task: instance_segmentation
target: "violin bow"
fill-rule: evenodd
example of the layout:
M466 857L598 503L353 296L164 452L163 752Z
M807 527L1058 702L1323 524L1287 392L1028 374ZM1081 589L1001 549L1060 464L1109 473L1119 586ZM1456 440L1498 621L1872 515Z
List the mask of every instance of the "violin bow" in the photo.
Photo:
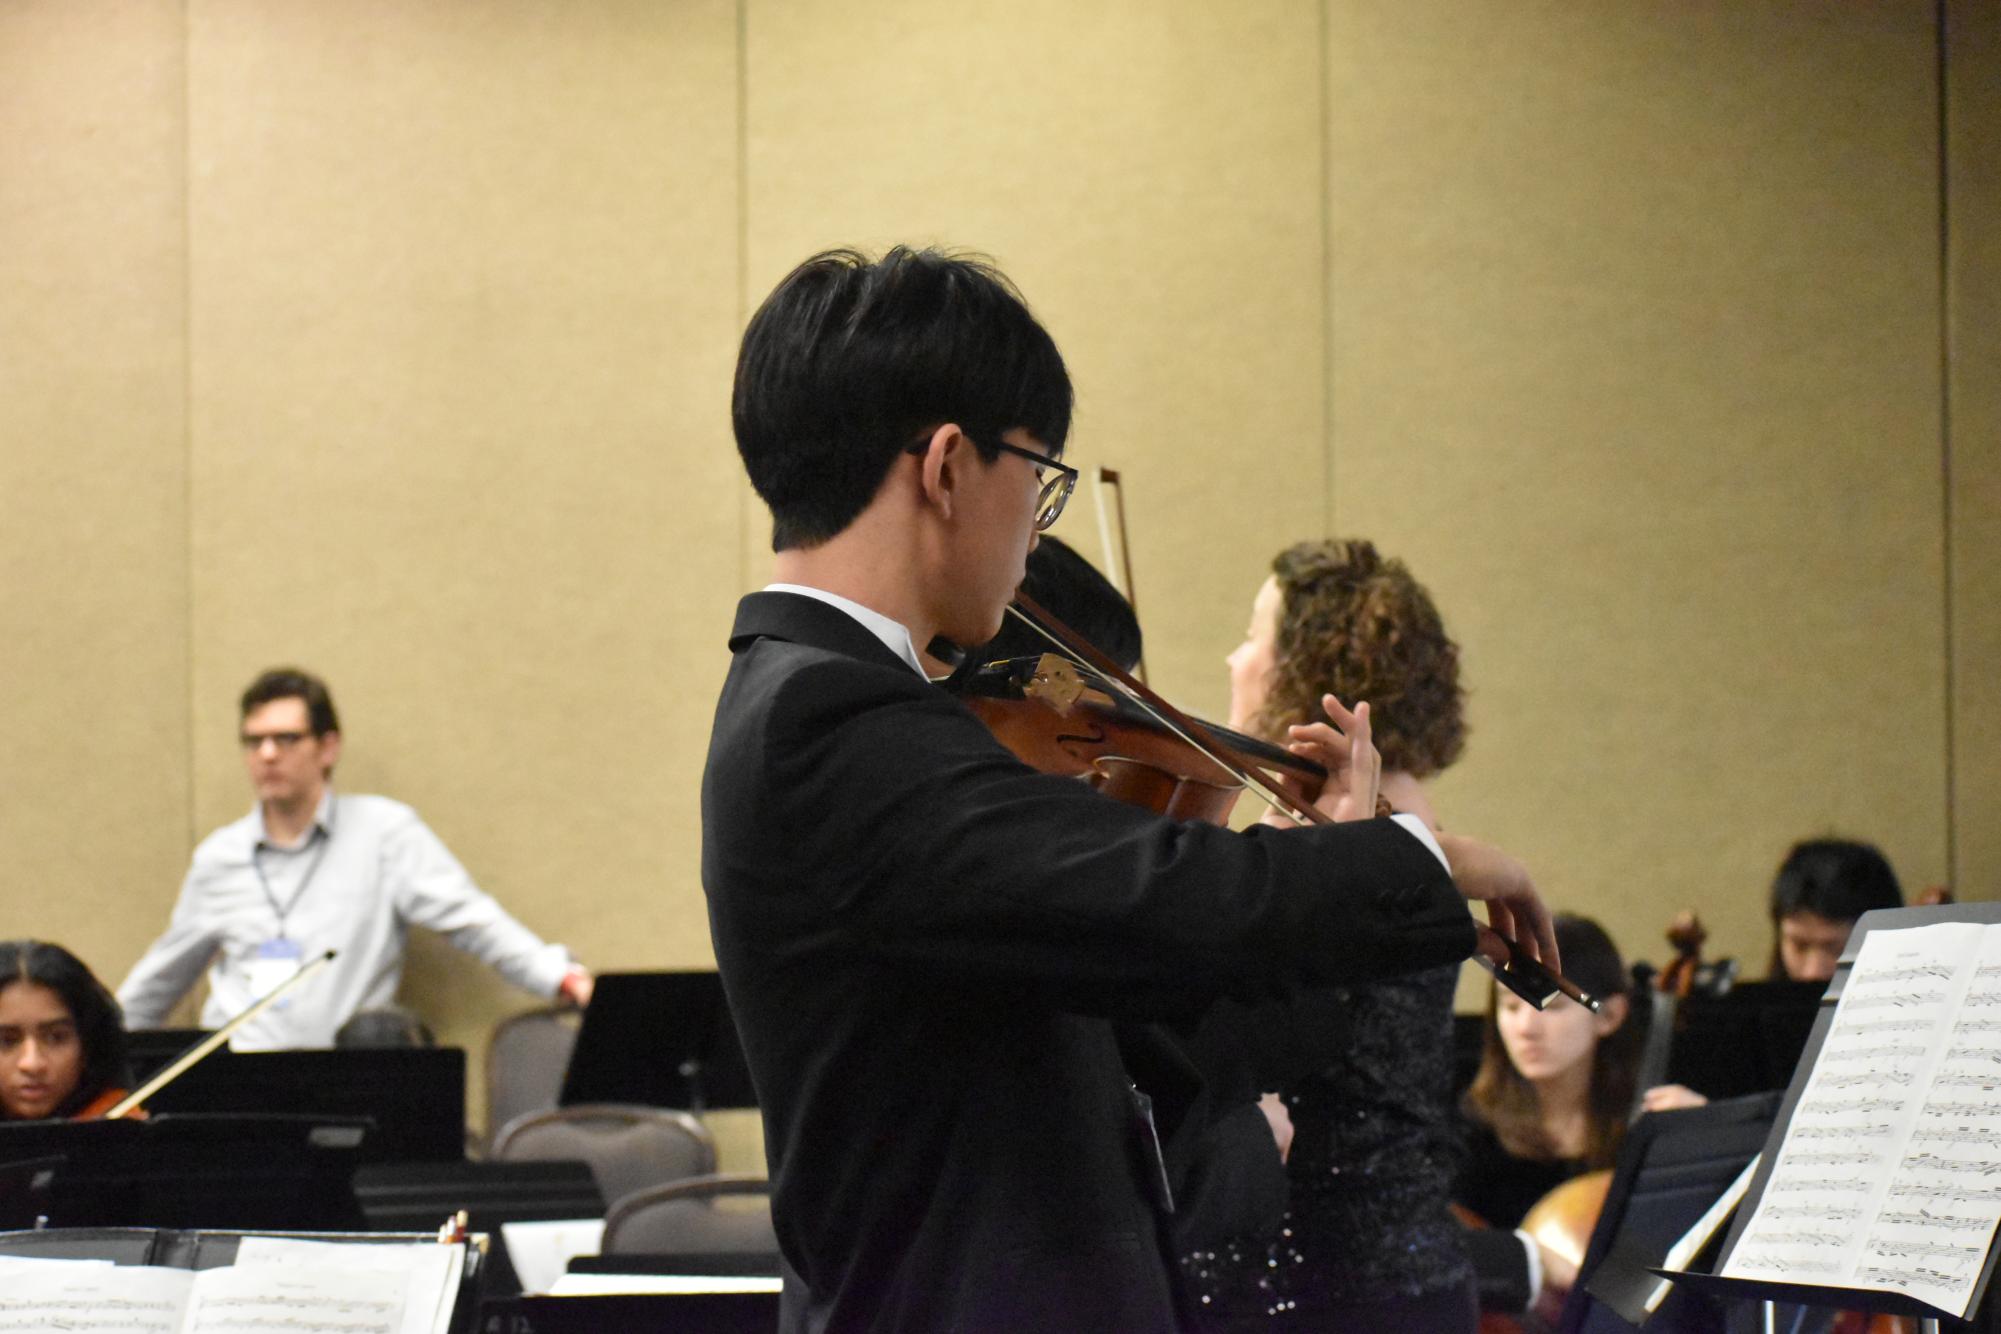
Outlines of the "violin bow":
M281 998L287 990L332 961L337 952L329 948L321 955L310 961L252 1005L188 1048L144 1084L107 1110L102 1119L121 1119L222 1045L238 1030Z
M1137 616L1137 605L1121 474L1117 470L1100 466L1095 470L1093 494L1101 542L1105 556L1105 566L1114 585ZM1142 684L1148 680L1143 653L1134 666L1134 674ZM1114 510L1108 511L1106 503L1107 490L1113 492ZM1116 514L1117 547L1114 552L1112 516Z
M1008 612L1084 664L1199 753L1233 775L1277 813L1297 823L1329 824L1333 819L1263 779L1251 762L1124 670L1100 650L1042 607L1033 597L1019 590ZM1482 947L1471 956L1501 984L1540 1011L1562 994L1595 1013L1602 1002L1525 952L1517 942L1486 925L1478 923L1483 945L1489 939L1498 943L1502 957L1496 958Z

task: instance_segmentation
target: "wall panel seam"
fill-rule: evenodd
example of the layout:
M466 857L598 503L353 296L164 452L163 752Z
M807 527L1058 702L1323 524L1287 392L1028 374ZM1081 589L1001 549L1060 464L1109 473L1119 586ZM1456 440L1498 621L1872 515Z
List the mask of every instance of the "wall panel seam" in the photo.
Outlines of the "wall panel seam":
M1335 0L1321 0L1317 7L1318 29L1318 75L1319 204L1321 252L1321 307L1319 327L1322 344L1322 433L1321 536L1334 536L1336 466L1335 461L1335 340L1333 328L1334 311L1332 179L1330 33L1329 7Z
M183 467L183 510L181 518L183 537L184 697L186 705L183 716L187 844L191 849L198 840L196 766L196 636L197 632L195 550L196 465L193 437L194 357L193 303L193 203L194 177L192 159L192 7L196 0L181 0L180 57L182 109L180 174L181 182L181 276L183 397L181 404Z
M1949 882L1958 873L1957 839L1956 654L1953 475L1951 266L1950 43L1950 0L1935 0L1935 16L1938 231L1938 369L1941 520L1943 673L1944 866Z
M748 0L736 0L736 201L737 213L736 246L736 331L739 335L749 319L748 259L750 215L748 137L749 102L748 75ZM747 538L752 529L751 508L754 502L753 493L745 478L738 481L736 549L739 591L748 591L751 561Z

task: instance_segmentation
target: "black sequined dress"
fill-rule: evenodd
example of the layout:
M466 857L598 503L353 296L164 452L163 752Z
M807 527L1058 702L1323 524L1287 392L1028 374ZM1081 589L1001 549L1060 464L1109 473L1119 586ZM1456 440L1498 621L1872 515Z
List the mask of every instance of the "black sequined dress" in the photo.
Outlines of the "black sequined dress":
M1311 1036L1318 1073L1294 1081L1283 1092L1295 1130L1289 1157L1290 1207L1277 1237L1241 1239L1181 1258L1181 1267L1205 1319L1219 1328L1248 1329L1280 1324L1323 1328L1344 1309L1435 1311L1460 1289L1470 1295L1472 1272L1447 1204L1458 1157L1459 1122L1452 1104L1451 1014L1457 967L1446 967L1376 984L1307 993L1289 1007L1294 1028Z

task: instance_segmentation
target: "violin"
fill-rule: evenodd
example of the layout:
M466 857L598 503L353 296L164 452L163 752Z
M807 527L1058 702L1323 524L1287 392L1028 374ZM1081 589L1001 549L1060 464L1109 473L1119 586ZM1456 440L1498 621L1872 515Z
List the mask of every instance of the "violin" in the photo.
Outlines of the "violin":
M1072 659L1051 652L1038 658L1005 659L978 666L958 682L965 703L1017 757L1042 772L1079 777L1107 796L1173 817L1222 825L1246 785L1239 772L1187 743L1126 698L1095 686ZM1327 776L1324 767L1258 739L1206 725L1235 754L1250 761L1274 784L1292 780L1316 792Z
M105 1119L112 1108L129 1098L130 1090L114 1086L107 1088L68 1118L72 1121L91 1121ZM143 1108L135 1107L125 1113L123 1119L145 1119L147 1115Z
M338 952L330 949L308 963L253 1004L186 1049L136 1090L108 1089L70 1119L78 1121L144 1118L143 1104L198 1062L218 1049L239 1029L281 999L286 991L331 962Z
M998 738L1023 761L1046 772L1084 776L1102 790L1163 814L1222 823L1241 791L1249 790L1282 816L1300 825L1333 822L1311 804L1327 776L1324 768L1274 746L1193 720L1151 690L1021 591L1008 610L1059 650L1021 666L963 663L946 684L959 690L977 679L991 688L967 701ZM1479 946L1472 957L1526 1002L1542 1010L1561 994L1596 1012L1601 1003L1490 927L1477 924ZM1378 816L1394 813L1379 798Z

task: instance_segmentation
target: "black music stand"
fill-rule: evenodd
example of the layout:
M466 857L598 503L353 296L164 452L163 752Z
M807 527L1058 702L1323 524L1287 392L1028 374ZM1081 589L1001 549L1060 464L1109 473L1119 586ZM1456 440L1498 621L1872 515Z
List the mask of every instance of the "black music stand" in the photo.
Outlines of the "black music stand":
M0 1231L30 1229L46 1216L57 1171L68 1161L59 1154L0 1163Z
M337 1118L272 1115L160 1116L147 1121L31 1122L0 1125L0 1163L20 1164L57 1157L62 1161L44 1187L46 1216L57 1227L142 1227L336 1231L361 1227L362 1219L354 1198L352 1179L367 1123Z
M1738 984L1722 996L1689 995L1677 1008L1665 1082L1684 1084L1715 1100L1786 1088L1806 1047L1826 989L1826 983L1770 980Z
M559 1099L560 1105L606 1102L623 1102L696 1111L755 1107L758 1102L719 976L714 970L601 974L596 979L590 1005L586 1008Z
M147 1101L152 1113L285 1113L306 1116L364 1118L373 1125L362 1152L364 1161L462 1162L465 1149L465 1052L455 1048L382 1048L378 1049L316 1049L258 1052L215 1051Z
M1651 1270L1720 1197L1763 1146L1781 1097L1776 1092L1711 1103L1704 1107L1642 1115L1623 1141L1607 1196L1580 1267L1579 1280L1559 1322L1559 1334L1629 1334L1648 1318L1643 1305L1660 1281ZM1668 1298L1647 1328L1665 1334L1710 1334L1725 1329L1722 1314L1710 1303L1679 1291Z
M1803 1055L1781 1103L1758 1168L1719 1253L1726 1260L1743 1237L1774 1172L1796 1112L1833 1024L1836 1003L1847 983L1863 941L1871 931L1904 929L1946 922L2001 924L2001 902L1870 911L1857 920L1824 998ZM1996 1327L2001 1316L1988 1296L2000 1254L1991 1237L1969 1306L1971 1317L1964 1321L1914 1297L1882 1291L1724 1277L1718 1274L1661 1272L1678 1284L1719 1303L1783 1303L1918 1317L1943 1329L1962 1330Z

